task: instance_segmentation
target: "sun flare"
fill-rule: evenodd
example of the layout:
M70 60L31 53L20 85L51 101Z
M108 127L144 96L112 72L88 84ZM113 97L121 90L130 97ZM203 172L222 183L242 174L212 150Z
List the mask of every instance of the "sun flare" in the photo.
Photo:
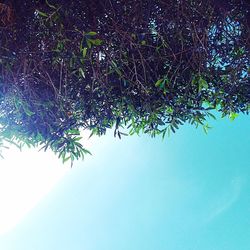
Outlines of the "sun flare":
M37 152L37 150L31 149L27 149L21 152L20 152L15 147L5 151L4 157L5 156L4 160L0 160L0 199L1 203L0 210L0 234L6 233L14 227L31 209L35 207L38 203L55 185L65 174L67 172L68 168L62 166L59 160L50 152Z
M0 234L6 233L15 227L29 211L31 211L52 189L58 182L70 169L69 164L63 165L59 159L53 153L48 151L46 152L40 151L39 153L37 149L24 149L21 153L16 147L10 147L10 149L4 151L4 159L0 159ZM83 133L83 137L87 143L83 146L90 147L90 140L87 140L87 133Z

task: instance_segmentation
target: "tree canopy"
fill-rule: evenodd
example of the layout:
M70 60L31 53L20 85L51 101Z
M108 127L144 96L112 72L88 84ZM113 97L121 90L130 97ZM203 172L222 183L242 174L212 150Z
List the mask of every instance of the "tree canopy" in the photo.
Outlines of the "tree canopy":
M208 129L206 119L213 116L211 110L217 110L224 116L236 117L239 112L248 113L250 109L250 84L249 80L250 66L250 6L248 1L224 0L86 0L64 0L0 0L0 146L6 141L22 146L23 144L52 149L64 161L81 158L88 152L80 142L80 130L90 130L92 135L104 135L107 128L114 128L114 134L121 138L124 128L128 128L130 134L148 133L153 136L160 135L164 136L175 131L184 123L190 123Z

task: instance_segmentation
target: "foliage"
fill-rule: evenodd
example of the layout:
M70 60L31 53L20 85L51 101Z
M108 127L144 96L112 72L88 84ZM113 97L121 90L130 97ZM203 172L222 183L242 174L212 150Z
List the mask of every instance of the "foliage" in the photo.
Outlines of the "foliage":
M41 146L45 149L50 148L64 161L79 159L89 152L80 144L79 129L91 130L92 135L104 135L107 128L115 127L115 135L121 136L123 127L129 128L131 134L147 133L153 136L160 135L164 136L177 130L179 126L187 122L197 126L202 125L206 133L209 127L205 119L213 116L210 111L216 109L224 116L228 116L233 120L239 112L248 113L250 108L249 55L250 46L249 6L248 1L176 0L165 1L151 0L87 0L83 1L35 0L0 1L0 142L7 140L18 145Z

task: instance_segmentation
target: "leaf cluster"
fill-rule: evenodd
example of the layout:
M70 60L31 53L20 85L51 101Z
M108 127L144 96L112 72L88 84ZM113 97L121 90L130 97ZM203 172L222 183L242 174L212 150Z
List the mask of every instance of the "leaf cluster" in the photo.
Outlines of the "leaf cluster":
M123 128L129 128L129 134L147 133L154 136L174 133L182 124L187 123L202 127L206 133L209 128L206 119L213 116L211 110L216 109L224 116L229 116L232 121L240 112L248 113L250 106L250 86L249 79L250 67L249 5L248 1L229 0L225 1L199 0L195 1L119 0L88 0L84 1L48 0L0 1L0 139L11 141L19 145L23 144L52 149L64 161L82 158L88 152L81 144L78 133L80 129L89 129L92 135L103 135L108 128L114 128L114 134L121 138Z

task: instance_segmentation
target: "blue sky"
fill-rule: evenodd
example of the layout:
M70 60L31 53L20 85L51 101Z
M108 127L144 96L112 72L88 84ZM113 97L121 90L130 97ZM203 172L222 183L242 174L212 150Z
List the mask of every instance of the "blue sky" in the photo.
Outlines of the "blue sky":
M121 140L113 138L112 133L104 137L95 139L90 148L93 154L83 162L77 163L37 205L26 215L16 227L4 235L0 235L0 250L70 250L214 250L250 250L250 244L250 125L250 117L241 115L232 122L226 118L211 122L213 127L207 136L202 130L186 125L180 128L178 132L167 139L156 138L152 139L147 136L139 136L125 137Z

